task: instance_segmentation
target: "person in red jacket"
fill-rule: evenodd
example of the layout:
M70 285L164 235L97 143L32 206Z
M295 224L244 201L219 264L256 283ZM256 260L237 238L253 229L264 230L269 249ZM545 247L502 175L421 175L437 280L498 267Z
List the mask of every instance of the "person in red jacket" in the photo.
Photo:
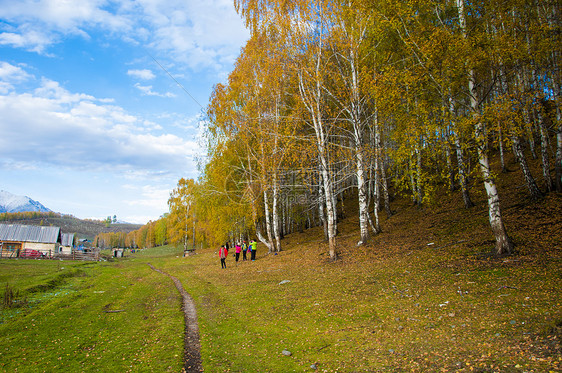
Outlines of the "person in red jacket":
M241 251L242 251L242 247L241 247L240 243L236 243L235 248L235 258L236 264L238 263Z
M223 244L219 250L219 255L221 263L221 268L226 268L226 259L228 255L228 251L226 247Z

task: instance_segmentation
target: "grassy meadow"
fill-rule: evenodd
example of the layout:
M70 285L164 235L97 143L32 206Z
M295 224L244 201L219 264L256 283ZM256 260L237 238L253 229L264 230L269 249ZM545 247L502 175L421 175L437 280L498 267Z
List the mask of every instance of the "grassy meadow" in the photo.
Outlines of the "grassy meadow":
M115 372L140 371L177 372L181 366L183 350L183 317L178 313L179 303L177 292L161 275L151 270L147 265L135 260L125 260L118 262L81 262L37 260L2 260L0 264L0 284L5 293L7 286L18 291L23 304L18 307L1 309L0 318L0 371L11 372L80 372L84 371Z
M517 255L498 259L487 255L493 242L484 205L465 211L455 198L443 198L433 208L417 209L404 200L395 202L393 217L383 219L383 232L364 247L357 247L357 223L351 215L339 225L339 260L330 262L320 227L287 236L279 255L268 255L263 245L258 245L257 261L235 263L233 255L227 258L227 269L221 270L216 248L199 249L196 255L181 258L181 249L168 246L146 250L112 261L94 263L29 260L0 260L0 295L10 290L15 306L0 309L0 372L180 372L182 368L183 321L179 295L170 279L150 269L147 262L179 279L194 299L198 314L204 371L211 372L555 372L561 370L562 302L561 224L562 196L552 195L540 202L524 205L518 197L505 204L506 223L516 245Z

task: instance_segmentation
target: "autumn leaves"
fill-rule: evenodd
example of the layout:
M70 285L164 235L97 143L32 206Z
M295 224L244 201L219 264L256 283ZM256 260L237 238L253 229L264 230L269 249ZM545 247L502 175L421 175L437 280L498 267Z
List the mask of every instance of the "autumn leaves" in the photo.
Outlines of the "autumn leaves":
M499 255L511 252L511 242L503 224L491 160L511 145L538 140L542 149L546 191L554 188L549 185L555 135L562 139L560 121L560 33L556 18L560 11L559 6L536 1L428 2L344 1L236 1L234 4L253 32L226 83L216 85L208 110L208 157L203 168L203 178L196 184L204 211L200 215L201 228L217 242L254 232L271 252L281 250L282 235L311 226L323 225L331 258L337 258L338 207L344 194L351 190L357 199L361 244L381 231L378 214L383 205L391 215L389 190L410 194L415 204L424 204L434 198L437 189L444 186L461 191L466 208L471 206L470 191L477 175L483 183L488 197L490 223L496 239L495 253ZM555 165L562 162L562 141L557 140ZM560 185L561 171L556 171L555 179Z

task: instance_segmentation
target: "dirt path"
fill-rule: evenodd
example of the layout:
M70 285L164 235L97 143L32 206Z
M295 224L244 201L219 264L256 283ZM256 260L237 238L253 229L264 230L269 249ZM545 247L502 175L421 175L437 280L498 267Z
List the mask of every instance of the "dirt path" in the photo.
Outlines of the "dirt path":
M200 353L199 331L195 306L192 298L184 289L180 281L175 277L154 267L151 263L147 263L153 270L171 278L182 297L182 309L184 313L185 324L184 339L184 367L182 372L193 373L203 372Z

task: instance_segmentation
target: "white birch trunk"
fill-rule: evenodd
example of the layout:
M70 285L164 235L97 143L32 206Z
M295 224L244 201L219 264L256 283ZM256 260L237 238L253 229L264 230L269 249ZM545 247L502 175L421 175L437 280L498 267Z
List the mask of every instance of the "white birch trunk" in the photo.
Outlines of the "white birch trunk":
M357 168L356 172L357 176L358 192L359 211L360 229L361 241L357 244L363 244L367 242L369 238L368 225L368 208L367 203L366 184L364 171L364 167L363 154L359 149L356 154L356 166Z
M414 204L417 204L417 193L415 180L414 173L413 160L412 155L413 157L413 151L410 155L409 164L409 176L412 193L411 199Z
M316 136L316 142L320 164L320 171L322 176L324 195L326 206L326 216L328 232L328 236L329 254L331 259L337 259L336 244L336 213L334 203L334 198L333 187L327 157L327 137L325 131L322 115L322 98L320 74L320 68L321 56L320 52L321 48L319 48L316 63L314 83L314 87L310 90L306 87L302 73L299 74L299 90L300 96L311 116L312 122Z
M327 218L326 220L324 209L325 211L325 196L323 191L322 182L322 176L323 175L319 174L318 187L318 210L321 223L323 225L324 235L325 239L328 240L328 233Z
M356 42L353 36L351 36L350 45L350 53L348 58L351 77L351 96L348 110L353 127L353 142L354 146L356 174L358 193L360 236L359 245L365 244L369 238L369 230L368 232L369 220L367 199L367 191L365 173L365 164L363 150L363 134L364 136L362 112L360 101L360 95L357 57L354 48L356 48Z
M386 174L385 166L386 162L385 161L386 157L382 152L382 145L380 145L377 147L381 153L380 156L380 184L382 188L382 193L386 214L389 219L393 214L390 204L390 196Z
M265 241L261 241L268 247L268 251L270 254L273 250L272 230L271 223L271 218L269 212L269 204L267 190L264 189L263 191L264 207L265 219L267 238Z
M184 237L183 243L184 249L184 253L188 251L187 246L188 248L188 221L191 204L191 201L185 205L184 222Z
M417 145L415 149L416 153L416 179L417 197L418 205L421 206L422 204L423 199L422 180L422 171L421 152L418 146Z
M279 188L277 180L277 173L274 173L273 178L273 200L272 202L273 230L275 241L275 245L274 249L277 253L281 251L281 247L280 226L278 210L278 203L279 199L278 196L279 192Z
M528 189L532 199L537 200L543 197L542 193L538 187L533 176L532 175L523 151L521 143L519 136L515 135L512 137L513 147L513 151L516 158L519 164L525 180Z
M253 181L252 166L250 158L250 153L248 150L247 154L248 162L248 170L249 168L248 177L249 184L248 186L251 197L251 201L250 201L252 212L252 219L254 223L255 232L257 237L259 241L264 243L269 249L268 242L262 234L260 226L258 221L258 217L256 202L257 196L253 189Z
M381 232L380 223L379 213L380 207L380 198L379 175L380 175L379 168L379 162L378 157L379 156L375 155L374 166L374 185L373 196L374 204L373 209L374 209L373 213L375 220L373 228L374 233L377 234Z
M447 134L446 144L445 142L446 159L446 163L449 176L449 189L452 193L456 190L455 175L453 166L452 161L452 152L450 142L450 140Z
M474 130L477 148L479 166L487 195L489 211L489 219L496 242L494 253L496 255L502 255L511 254L513 246L511 241L507 234L501 215L499 194L490 169L488 156L486 151L487 145L484 127L479 114L479 96L477 91L475 71L469 67L468 76L468 85L470 97L470 105L475 121ZM457 4L461 30L465 38L467 37L466 30L466 24L464 12L464 0L457 0Z
M333 204L334 198L333 200L334 195L330 176L328 172L328 166L325 157L322 157L322 177L324 181L324 186L326 209L326 217L328 230L328 234L329 254L331 259L337 259L336 246L336 231L337 227L336 222L336 213L334 203Z
M455 145L457 157L458 168L459 178L459 182L461 187L461 191L465 208L469 208L474 206L474 204L471 200L468 189L467 175L465 163L459 135L455 135Z
M498 122L498 142L499 148L500 160L502 171L502 173L508 172L505 164L504 150L503 141L503 135L501 127L501 126Z
M538 112L539 127L541 139L541 153L542 165L543 177L545 184L547 193L552 191L554 189L552 181L550 174L550 160L548 152L549 143L548 138L547 129L545 125L544 120L539 107Z
M192 232L192 249L195 250L196 242L196 218L194 214L192 218L193 219Z
M375 108L374 119L374 186L374 191L373 195L374 199L374 214L375 220L374 227L375 235L381 232L380 222L379 215L381 195L380 190L380 177L381 173L379 169L382 169L381 161L380 157L381 151L380 147L381 143L380 138L380 131L378 119L378 113L377 108Z
M556 191L562 192L562 114L561 110L562 90L562 83L561 52L560 48L554 48L551 53L551 68L548 69L552 77L550 80L552 84L553 101L556 103L556 117L558 125L556 129L556 145L555 168L555 183ZM551 14L545 16L548 20L551 29L559 29L559 24L561 15L562 7L560 7L560 2L552 2L552 8L542 8ZM551 34L549 38L558 37L559 39L559 30L557 34ZM539 9L539 5L543 6L541 2L537 2L537 9Z

